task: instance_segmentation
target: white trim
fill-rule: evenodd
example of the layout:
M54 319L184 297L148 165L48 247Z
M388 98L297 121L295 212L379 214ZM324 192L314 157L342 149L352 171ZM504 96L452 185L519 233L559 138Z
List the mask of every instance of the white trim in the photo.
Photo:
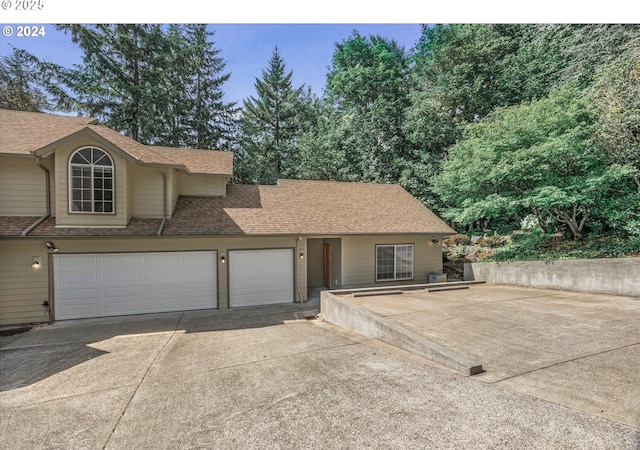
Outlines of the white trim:
M68 180L67 193L68 191L68 214L111 215L116 215L116 202L115 198L116 194L115 177L115 162L109 153L105 150L99 147L92 145L88 145L79 148L72 152L69 157L67 162ZM73 208L73 168L91 168L91 185L92 198L91 203L92 211L74 211ZM112 194L111 204L112 208L111 212L99 211L93 211L95 209L94 188L94 169L97 167L111 168L111 180L112 186L110 190ZM72 163L72 160L77 153L88 148L95 149L104 153L110 161L111 166L104 166L92 164ZM105 192L103 187L103 192Z

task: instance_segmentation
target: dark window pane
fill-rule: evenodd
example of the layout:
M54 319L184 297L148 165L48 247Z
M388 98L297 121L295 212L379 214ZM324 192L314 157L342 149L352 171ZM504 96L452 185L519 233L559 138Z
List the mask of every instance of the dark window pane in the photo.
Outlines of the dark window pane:
M89 201L83 201L82 204L82 209L80 210L87 212L91 212L92 208L91 207L91 202Z
M104 212L107 212L112 213L113 211L113 203L111 202L104 202Z

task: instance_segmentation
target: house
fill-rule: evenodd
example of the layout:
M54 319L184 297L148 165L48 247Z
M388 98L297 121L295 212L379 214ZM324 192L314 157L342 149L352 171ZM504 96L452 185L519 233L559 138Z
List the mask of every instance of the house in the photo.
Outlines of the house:
M398 185L284 180L273 186L232 185L233 159L231 152L156 147L143 145L87 118L0 110L0 325L144 313L237 307L306 301L308 289L315 287L344 288L427 282L428 273L442 270L441 240L454 231Z

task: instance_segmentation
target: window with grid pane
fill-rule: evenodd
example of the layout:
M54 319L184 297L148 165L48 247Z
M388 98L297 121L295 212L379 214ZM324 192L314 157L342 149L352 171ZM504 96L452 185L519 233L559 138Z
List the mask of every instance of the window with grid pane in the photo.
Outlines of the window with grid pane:
M95 147L86 147L76 151L71 157L70 162L70 211L88 213L114 213L113 186L113 161L107 153Z
M376 246L376 281L411 279L413 278L414 250L413 244L406 244L402 245L380 245Z

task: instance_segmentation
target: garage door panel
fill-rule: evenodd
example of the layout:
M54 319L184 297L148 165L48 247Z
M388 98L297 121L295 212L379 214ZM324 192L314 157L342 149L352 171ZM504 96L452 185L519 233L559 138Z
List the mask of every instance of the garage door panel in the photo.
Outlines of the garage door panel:
M80 255L76 255L76 258L62 259L56 259L59 266L59 270L65 271L68 270L87 270L94 269L98 267L98 257L94 256Z
M102 298L106 300L113 299L125 299L129 300L139 298L140 294L140 290L138 286L130 286L126 287L114 287L110 288L106 287L102 289Z
M172 270L156 270L154 271L146 270L142 272L142 281L149 283L157 282L163 284L174 283L179 280L179 273L178 275L179 268L176 267Z
M105 284L111 284L132 283L137 284L139 281L139 274L137 270L136 271L126 272L122 271L112 272L102 272L102 282Z
M111 254L109 255L99 257L101 261L100 262L101 267L105 269L122 269L126 268L131 269L136 269L139 265L139 255L121 255Z
M58 306L58 314L62 315L67 318L71 319L76 318L95 317L99 317L98 304L75 304L71 306Z
M217 308L217 253L212 251L203 252L186 252L130 254L72 255L54 255L55 301L56 319L64 319L108 316L154 312ZM185 265L185 260L198 265L194 266Z
M60 282L66 285L70 285L77 286L86 285L95 286L98 281L98 277L96 273L70 273L68 274L60 275Z
M180 265L178 254L167 253L169 254L151 254L142 256L144 266L148 268L153 268L176 267Z
M267 250L238 250L229 252L229 273L230 307L236 307L289 303L293 302L293 249L269 249Z
M137 300L134 298L130 299L121 299L121 301L113 301L105 302L101 304L102 308L102 313L106 315L112 315L135 314L141 312Z

